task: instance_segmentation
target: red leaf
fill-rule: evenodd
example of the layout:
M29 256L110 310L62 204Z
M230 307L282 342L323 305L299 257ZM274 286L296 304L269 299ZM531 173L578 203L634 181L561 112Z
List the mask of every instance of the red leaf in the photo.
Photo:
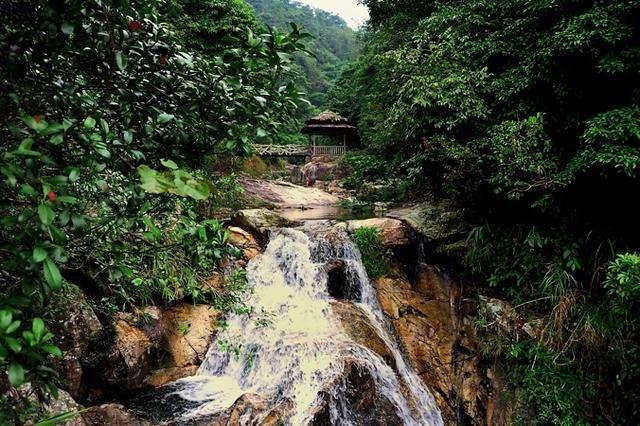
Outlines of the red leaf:
M49 201L54 202L57 200L57 196L56 192L52 191L50 191L47 195L47 197Z
M33 116L34 121L37 123L38 123L42 120L43 116L41 115L37 115Z

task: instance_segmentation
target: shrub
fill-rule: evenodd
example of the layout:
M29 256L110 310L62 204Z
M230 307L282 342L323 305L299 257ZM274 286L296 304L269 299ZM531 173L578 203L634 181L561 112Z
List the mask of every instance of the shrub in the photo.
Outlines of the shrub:
M353 237L361 255L363 264L369 276L374 279L386 274L390 268L389 261L380 237L380 232L377 228L371 227L363 227L355 230Z

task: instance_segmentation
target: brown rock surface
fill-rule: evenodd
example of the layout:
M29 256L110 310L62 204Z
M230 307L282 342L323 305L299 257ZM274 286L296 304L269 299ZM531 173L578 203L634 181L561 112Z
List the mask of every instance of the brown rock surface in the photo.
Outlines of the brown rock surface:
M461 285L453 281L433 266L421 266L418 271L416 279L412 282L399 274L392 277L382 277L376 280L375 285L381 308L390 319L409 361L432 392L447 424L455 424L458 411L475 424L501 424L499 393L481 365L475 334L470 318L466 317L460 306Z
M332 309L340 321L347 334L357 343L370 349L382 357L386 363L395 368L395 361L389 349L370 324L365 315L357 306L350 302L338 301L332 301L331 304Z
M151 425L151 423L144 421L127 411L125 407L119 404L103 404L103 405L91 407L82 413L81 417L83 420L85 425L111 425L144 426Z
M245 261L248 261L252 259L261 252L261 246L253 236L249 232L237 227L229 227L227 230L230 236L229 241L233 246L240 248L243 252Z
M164 310L162 319L166 333L166 337L169 351L173 361L173 366L180 367L191 365L199 365L205 356L216 330L216 323L221 313L206 305L182 305Z
M347 222L347 231L352 232L360 228L369 227L378 228L380 231L380 235L383 245L390 247L396 247L409 245L413 240L410 229L401 221L397 219L387 218L370 218L372 219L358 220L352 220Z

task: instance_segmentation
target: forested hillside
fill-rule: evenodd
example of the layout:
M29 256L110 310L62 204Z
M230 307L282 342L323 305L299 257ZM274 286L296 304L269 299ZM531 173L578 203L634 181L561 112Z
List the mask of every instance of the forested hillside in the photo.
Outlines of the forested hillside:
M339 70L346 62L354 58L358 48L358 44L355 33L340 17L319 9L314 9L292 0L248 0L254 7L258 18L267 25L281 29L288 28L289 23L294 22L301 26L315 38L306 44L315 57L300 55L296 56L296 61L301 68L307 79L306 83L311 101L317 106L323 105L327 89L336 77Z
M484 280L479 294L507 299L525 320L539 320L541 333L536 339L514 339L499 332L495 324L477 317L478 329L484 333L486 360L501 366L514 392L519 421L547 424L624 423L639 415L640 352L639 348L640 256L637 203L631 201L640 188L640 34L638 1L484 1L434 2L367 0L372 20L364 35L364 54L345 71L331 95L334 106L356 119L368 153L349 159L357 172L350 184L359 189L368 182L387 185L374 199L397 197L409 201L430 196L451 201L467 211L467 220L474 228L467 241L465 265L473 271L472 280Z

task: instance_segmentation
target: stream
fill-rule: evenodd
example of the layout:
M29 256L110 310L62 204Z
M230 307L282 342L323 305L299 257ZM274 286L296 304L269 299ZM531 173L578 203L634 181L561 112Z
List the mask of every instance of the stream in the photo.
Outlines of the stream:
M299 228L273 230L264 253L251 260L246 269L250 290L244 302L253 312L231 315L211 346L196 375L170 384L161 399L171 402L173 420L184 424L227 415L244 395L254 395L261 401L262 409L245 410L237 424L267 424L276 411L281 422L290 425L322 424L343 425L386 424L423 425L441 425L442 420L434 399L415 372L408 366L378 304L374 289L366 274L358 251L345 232L332 226L330 221L308 221ZM375 351L346 330L355 326L336 313L339 306L361 319L381 343ZM337 277L326 265L340 264L340 302L331 294Z

